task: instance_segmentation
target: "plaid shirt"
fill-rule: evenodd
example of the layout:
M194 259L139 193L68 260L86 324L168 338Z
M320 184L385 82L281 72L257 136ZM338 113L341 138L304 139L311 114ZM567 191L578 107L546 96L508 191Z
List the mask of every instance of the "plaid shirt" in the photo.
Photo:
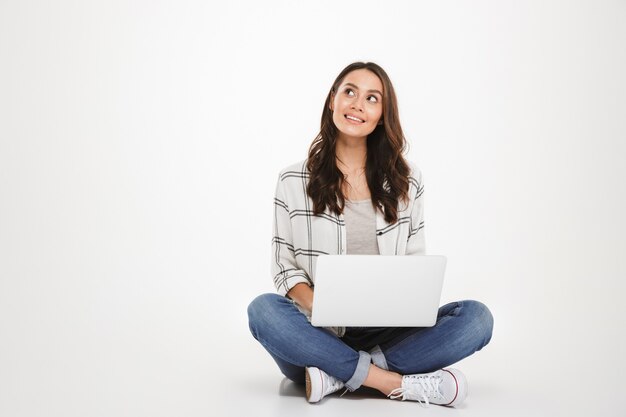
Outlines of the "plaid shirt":
M336 215L326 210L317 216L313 214L313 203L306 193L309 175L305 160L282 170L279 175L274 202L274 211L271 271L277 291L283 296L298 283L307 283L310 287L314 285L316 257L323 254L346 254L346 228L343 214ZM411 171L409 178L409 203L407 208L400 202L397 222L393 224L386 223L380 209L376 213L376 234L380 255L416 255L425 253L423 210L423 188L421 171L411 163Z

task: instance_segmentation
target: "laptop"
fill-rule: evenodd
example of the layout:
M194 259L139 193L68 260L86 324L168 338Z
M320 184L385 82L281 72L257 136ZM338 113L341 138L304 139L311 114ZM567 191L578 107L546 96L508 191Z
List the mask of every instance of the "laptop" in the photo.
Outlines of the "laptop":
M379 255L322 255L317 258L311 322L314 326L323 327L343 326L348 327L430 327L436 323L447 257L438 255L393 256Z

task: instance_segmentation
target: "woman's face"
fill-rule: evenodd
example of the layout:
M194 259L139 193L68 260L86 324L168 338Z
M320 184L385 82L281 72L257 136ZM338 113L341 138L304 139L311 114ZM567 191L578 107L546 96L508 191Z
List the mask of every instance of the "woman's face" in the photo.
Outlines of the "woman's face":
M382 115L383 109L383 86L381 80L372 72L366 69L358 69L347 74L342 81L337 90L331 97L330 107L333 112L333 121L342 136L353 138L366 138L376 127Z

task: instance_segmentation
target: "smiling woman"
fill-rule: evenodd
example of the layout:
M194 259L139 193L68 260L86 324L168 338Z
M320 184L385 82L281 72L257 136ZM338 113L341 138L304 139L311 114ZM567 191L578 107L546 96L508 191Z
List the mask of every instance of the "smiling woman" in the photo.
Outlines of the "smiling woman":
M307 400L313 403L344 387L351 391L363 386L375 388L390 398L454 406L463 402L467 392L467 383L461 371L444 368L483 348L491 339L493 319L487 307L480 302L469 300L450 303L439 308L436 324L432 327L394 327L318 328L310 324L317 256L324 254L425 255L422 176L418 168L404 159L405 140L399 120L395 92L385 70L373 63L358 62L348 66L339 74L327 95L322 114L320 132L311 145L307 159L281 170L276 190L272 250L272 274L278 294L265 294L256 298L248 307L249 323L252 334L270 354L286 377L298 383L305 383Z
M357 62L348 66L340 73L330 89L323 109L320 132L310 147L307 167L311 174L307 191L312 200L315 214L320 214L326 208L337 215L343 211L346 200L360 200L371 199L373 207L382 207L386 223L394 223L397 219L398 200L406 200L409 187L408 177L410 169L402 154L405 150L406 143L399 119L395 90L386 72L378 64Z

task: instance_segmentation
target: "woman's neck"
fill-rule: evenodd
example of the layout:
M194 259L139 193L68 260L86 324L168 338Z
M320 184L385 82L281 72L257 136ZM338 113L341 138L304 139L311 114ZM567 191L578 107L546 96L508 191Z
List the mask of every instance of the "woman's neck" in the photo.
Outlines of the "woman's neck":
M367 156L367 149L366 138L348 138L338 137L336 144L335 151L337 159L337 165L340 170L346 174L351 174L361 171L365 168Z

